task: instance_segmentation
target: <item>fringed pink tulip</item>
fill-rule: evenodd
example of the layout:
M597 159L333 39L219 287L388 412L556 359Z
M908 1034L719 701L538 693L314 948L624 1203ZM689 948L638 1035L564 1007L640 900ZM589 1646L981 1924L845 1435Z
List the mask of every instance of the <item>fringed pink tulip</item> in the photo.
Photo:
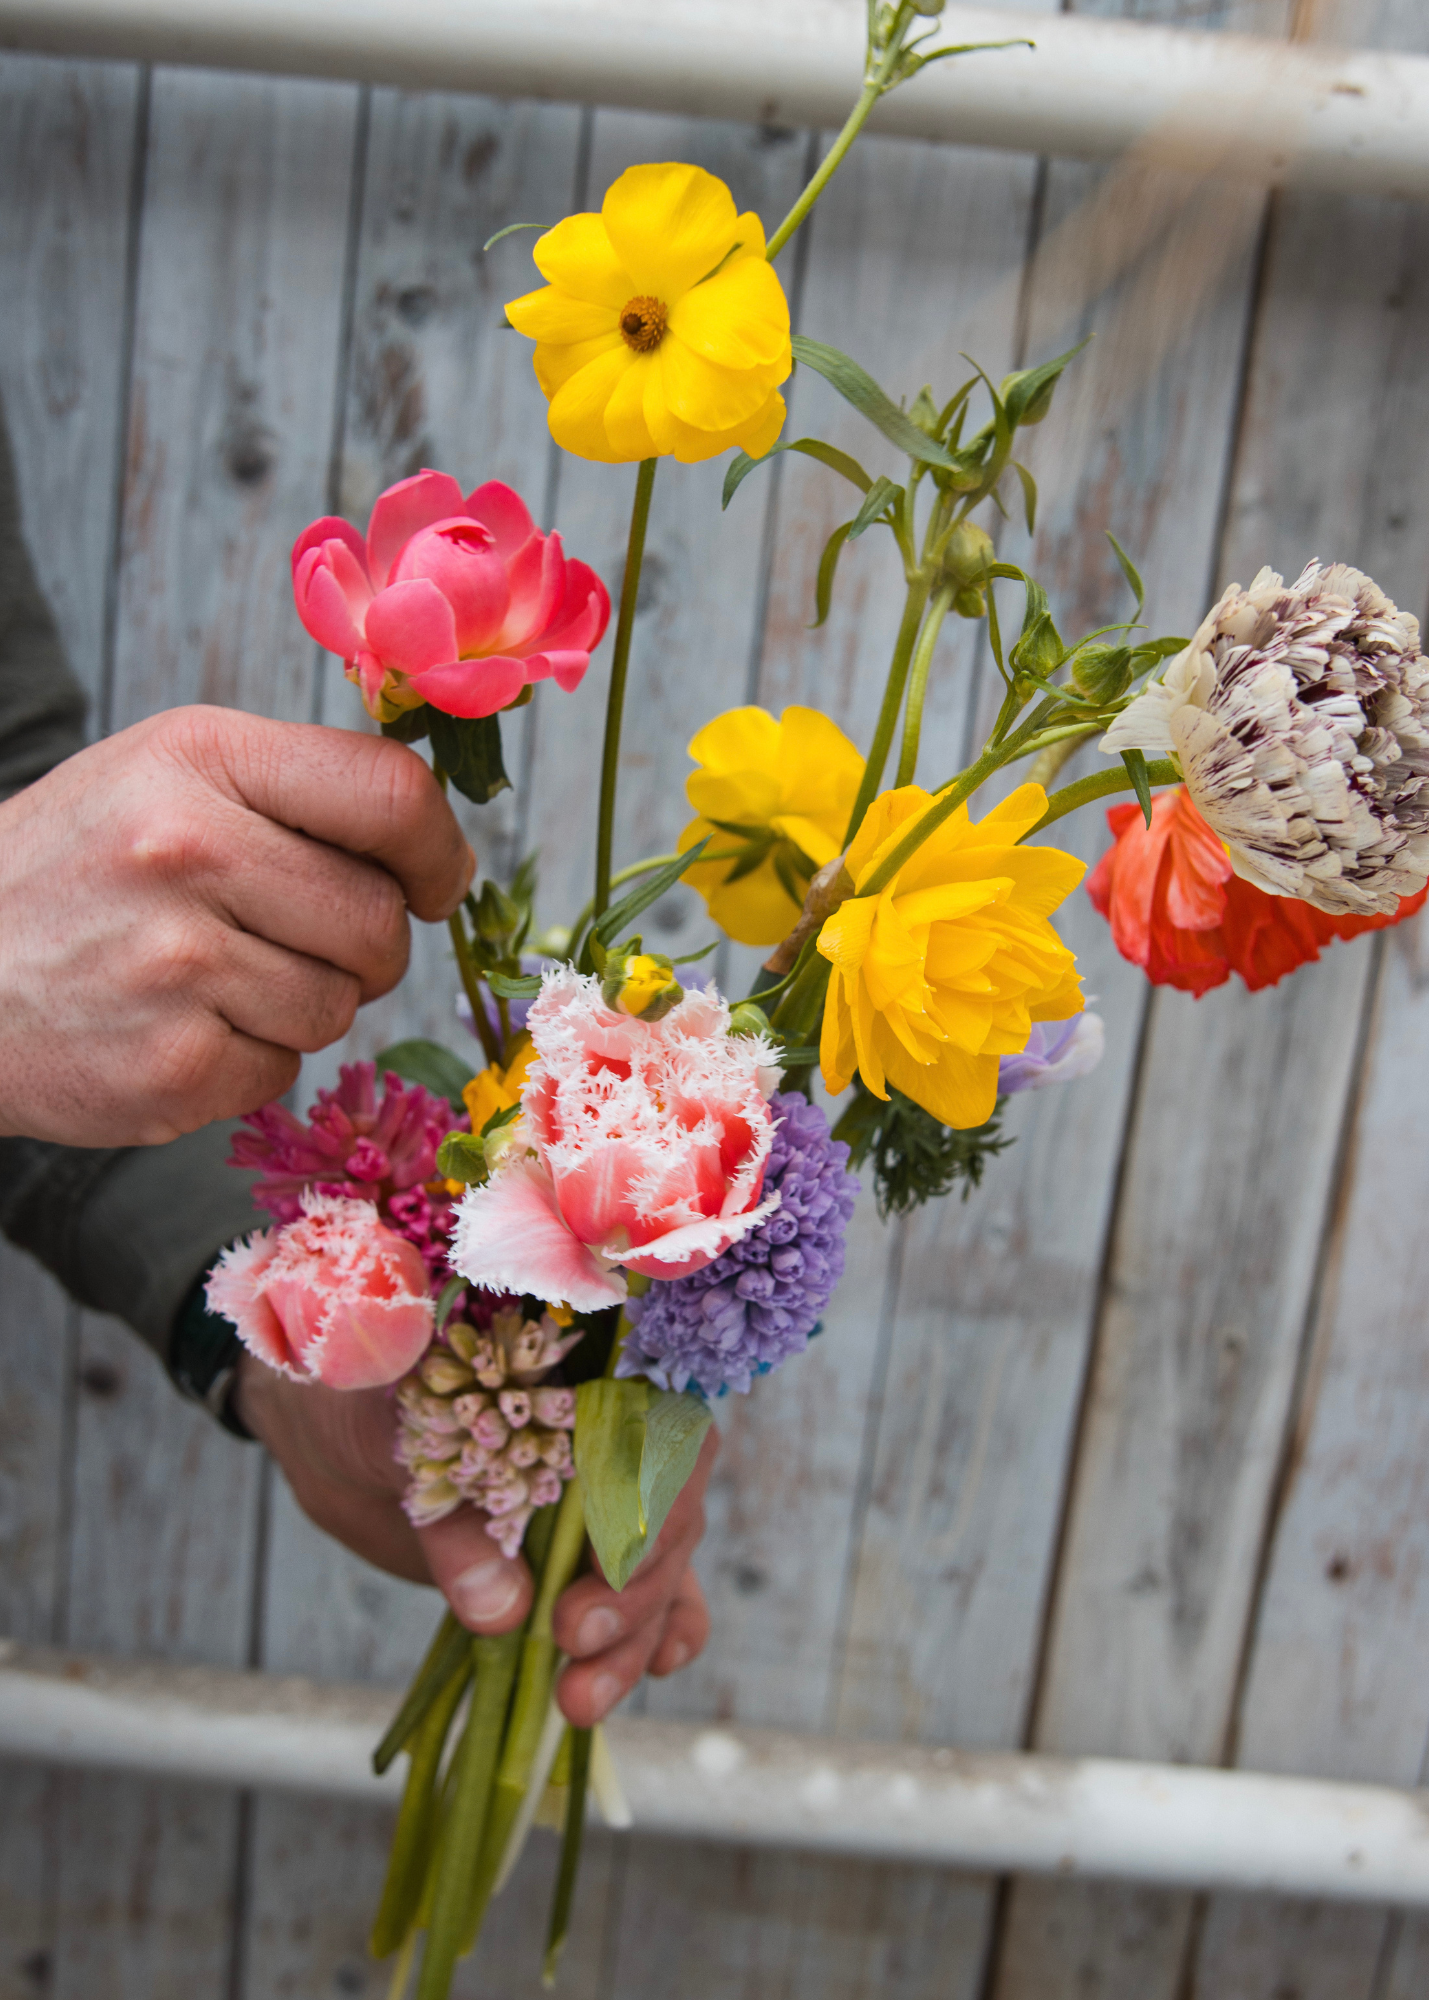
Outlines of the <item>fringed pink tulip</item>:
M698 1271L773 1212L780 1198L761 1201L762 1181L774 1130L767 1099L779 1078L771 1046L758 1037L730 1037L728 1006L714 993L691 992L657 1023L631 1018L604 1005L598 980L563 968L549 973L527 1020L538 1057L523 1092L523 1116L499 1169L484 1186L469 1189L459 1208L452 1263L471 1283L593 1311L627 1296L619 1266L664 1279Z
M425 702L452 716L485 717L511 705L529 684L550 677L566 692L578 685L609 620L609 597L598 576L584 563L564 559L559 535L539 532L516 492L492 481L465 497L454 478L428 469L385 490L373 508L365 541L349 523L335 516L317 520L298 537L292 556L295 601L309 635L341 656L371 715L384 721Z
M370 1202L305 1192L300 1219L281 1228L255 1234L226 1250L207 1283L209 1309L233 1322L246 1346L270 1367L294 1379L350 1390L391 1384L414 1367L431 1340L435 1318L425 1264L418 1249L381 1224Z

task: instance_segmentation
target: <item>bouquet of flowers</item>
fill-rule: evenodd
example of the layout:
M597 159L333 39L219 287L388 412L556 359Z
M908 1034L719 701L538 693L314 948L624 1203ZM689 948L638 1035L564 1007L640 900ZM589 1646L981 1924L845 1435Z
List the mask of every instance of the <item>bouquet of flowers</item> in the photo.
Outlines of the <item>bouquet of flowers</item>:
M1252 989L1272 984L1334 939L1397 922L1424 902L1429 871L1429 675L1416 624L1356 570L1313 563L1292 586L1269 569L1226 592L1191 639L1147 635L1136 566L1112 539L1134 605L1125 623L1066 640L1041 584L1000 556L980 513L1038 504L1017 434L1043 420L1070 355L895 402L854 359L791 328L776 262L882 95L934 59L938 0L871 0L865 87L843 132L773 236L711 175L687 164L637 166L534 245L543 286L507 306L511 326L530 338L555 442L583 458L638 466L607 698L592 900L568 925L537 930L534 859L505 887L486 879L449 925L478 1061L431 1042L406 1042L344 1072L304 1122L277 1106L252 1115L236 1149L275 1225L225 1254L208 1296L269 1366L344 1389L390 1384L414 1523L476 1507L505 1553L525 1552L537 1588L522 1631L474 1638L448 1614L376 1758L407 1753L409 1772L373 1942L404 1994L419 1950L418 2000L441 2000L537 1815L555 1809L565 1830L546 1968L552 1973L567 1927L589 1789L618 1817L618 1786L598 1733L567 1729L557 1703L553 1605L589 1554L619 1590L651 1548L698 1455L715 1397L739 1393L807 1346L842 1272L844 1234L865 1163L884 1213L973 1186L997 1149L1002 1099L1087 1073L1104 1034L1051 917L1083 878L1081 861L1033 838L1105 796L1115 841L1087 884L1121 951L1157 981L1200 994L1237 972ZM658 461L700 462L731 450L725 506L757 468L790 449L818 461L855 496L817 567L814 615L828 617L842 552L875 527L889 534L906 581L905 607L867 754L815 709L735 709L698 729L679 851L615 866L612 841L624 693L645 533ZM293 550L296 608L309 633L337 654L384 732L429 747L440 779L482 803L505 785L499 718L546 679L573 694L610 619L605 586L505 488L427 471L384 492L363 535L338 518L315 521ZM1001 710L975 758L927 790L917 782L923 705L947 618L981 622L1002 686ZM727 938L772 949L750 994L733 1005L689 965L644 948L640 915L683 877ZM814 436L785 440L782 388L796 362L821 374L907 462L900 482ZM1049 791L1073 752L1099 741L1106 769ZM833 1128L811 1092L816 1070L837 1110ZM972 797L995 780L994 802L972 818Z

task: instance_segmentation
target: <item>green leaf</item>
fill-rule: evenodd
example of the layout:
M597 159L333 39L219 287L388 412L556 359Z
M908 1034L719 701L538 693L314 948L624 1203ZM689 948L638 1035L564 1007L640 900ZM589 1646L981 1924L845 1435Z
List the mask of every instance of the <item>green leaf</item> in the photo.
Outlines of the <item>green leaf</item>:
M1092 336L1088 335L1072 349L1034 369L1019 371L1005 377L1001 385L1000 394L1013 428L1040 422L1050 407L1053 392L1060 375L1073 358L1088 344Z
M891 503L903 494L903 488L885 476L880 476L873 484L848 529L847 540L851 541L859 537L882 516Z
M717 950L720 941L716 939L705 946L689 953L674 957L670 962L674 966L697 963Z
M854 525L852 519L835 528L827 541L819 563L816 586L816 618L808 629L818 629L826 620L829 614L833 586L841 553Z
M782 452L795 451L817 460L840 474L866 493L872 484L872 478L852 456L820 440L806 438L776 445L771 451L756 459L743 452L738 453L727 470L722 497L722 510L727 508L736 491L750 472Z
M434 1331L438 1334L442 1332L453 1309L465 1288L466 1282L462 1276L455 1276L447 1281L438 1299Z
M389 1069L407 1081L417 1083L452 1103L455 1109L463 1110L462 1090L475 1073L470 1063L430 1039L416 1038L394 1044L380 1052L375 1059L378 1075Z
M429 706L429 731L435 760L447 774L452 784L468 799L483 805L511 785L503 764L499 719L495 715L483 718L455 718Z
M481 1185L487 1180L489 1171L481 1135L458 1131L445 1134L439 1146L436 1158L436 1172L446 1178L470 1185Z
M1147 826L1151 826L1152 814L1152 802L1147 763L1144 753L1138 749L1122 751L1122 760L1130 778Z
M540 992L542 981L540 975L510 975L494 970L487 974L488 985L499 998L510 1000L533 998Z
M602 944L609 945L630 922L667 892L702 855L712 836L707 835L684 853L651 874L629 895L608 909L594 927L594 935Z
M381 733L390 739L409 744L414 743L427 737L431 711L425 703L416 708L404 711L391 721L381 723Z
M944 447L926 435L886 394L862 367L837 349L796 334L791 343L795 358L817 371L899 449L916 460L951 470L953 461Z
M1027 530L1030 533L1034 531L1038 496L1037 484L1029 469L1018 461L1012 461L1022 486Z
M551 226L543 223L517 222L505 227L487 239L482 248L483 255L505 238L515 233L527 230L548 231Z
M692 1473L712 1417L707 1403L692 1394L670 1391L655 1391L646 1415L645 1440L639 1468L639 1499L644 1522L645 1548L652 1548L656 1542L671 1508Z
M646 1539L640 1480L652 1386L644 1380L600 1378L578 1384L574 1455L584 1500L587 1530L606 1579L615 1590L622 1589L645 1552Z
M1144 587L1140 574L1111 531L1107 530L1107 538L1110 542L1124 576L1136 598L1138 618L1146 600Z

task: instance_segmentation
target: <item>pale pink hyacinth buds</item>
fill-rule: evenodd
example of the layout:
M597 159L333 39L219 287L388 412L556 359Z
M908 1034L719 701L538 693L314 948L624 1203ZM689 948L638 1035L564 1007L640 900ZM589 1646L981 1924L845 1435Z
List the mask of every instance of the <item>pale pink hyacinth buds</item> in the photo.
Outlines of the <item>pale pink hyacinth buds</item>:
M233 1322L246 1346L267 1365L290 1378L346 1390L376 1387L396 1381L419 1361L432 1336L434 1313L425 1264L417 1248L384 1226L370 1202L306 1192L299 1220L249 1237L225 1251L207 1283L209 1309Z
M298 614L310 636L343 658L348 677L360 687L369 713L383 721L425 702L452 716L483 718L511 705L531 683L552 677L565 692L578 685L609 620L609 593L588 565L564 557L559 535L539 532L519 495L499 482L488 482L466 497L451 476L427 470L387 488L373 507L366 539L341 517L324 517L307 527L292 549L293 583Z
M632 1018L606 1005L597 979L562 968L549 972L527 1019L538 1059L528 1073L515 1137L497 1172L462 1200L453 1246L452 1265L474 1285L594 1311L627 1296L619 1265L653 1277L675 1278L700 1270L774 1211L780 1197L761 1200L763 1176L774 1133L768 1099L780 1077L773 1047L761 1036L730 1036L728 1005L712 990L689 993L658 1022Z
M518 1309L497 1310L485 1335L463 1321L447 1325L438 1343L397 1388L399 1431L395 1451L411 1476L403 1504L410 1519L419 1527L440 1519L466 1501L486 1515L489 1532L507 1557L516 1555L533 1510L555 1503L574 1471L571 1435L575 1422L575 1395L569 1388L534 1386L540 1376L559 1363L581 1335L563 1333L549 1314L537 1322L524 1322Z

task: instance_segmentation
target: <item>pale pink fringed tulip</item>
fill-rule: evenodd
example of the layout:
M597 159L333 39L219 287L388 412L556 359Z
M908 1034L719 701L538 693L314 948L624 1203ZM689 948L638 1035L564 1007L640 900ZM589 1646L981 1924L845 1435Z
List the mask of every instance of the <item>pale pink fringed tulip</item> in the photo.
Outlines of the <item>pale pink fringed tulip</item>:
M767 1102L779 1076L771 1046L758 1037L730 1037L728 1007L715 993L692 992L656 1024L615 1012L602 1001L599 981L563 968L549 973L527 1020L538 1056L523 1091L523 1114L496 1174L462 1199L452 1263L474 1285L592 1310L624 1299L627 1287L617 1265L663 1279L699 1270L772 1213L780 1198L760 1199L774 1126Z
M579 683L609 620L609 596L589 566L564 557L559 535L539 532L519 495L500 482L489 482L464 498L455 478L425 470L385 490L373 508L365 541L347 521L333 516L314 521L299 537L292 554L294 592L299 618L318 643L341 656L370 713L383 721L424 702L455 717L487 717L512 704L527 685L551 676L567 692Z
M371 1202L305 1192L301 1219L274 1230L257 1233L226 1250L207 1283L209 1309L233 1322L246 1346L270 1367L292 1378L347 1390L385 1385L405 1375L421 1357L432 1337L435 1311L420 1250L382 1225Z

